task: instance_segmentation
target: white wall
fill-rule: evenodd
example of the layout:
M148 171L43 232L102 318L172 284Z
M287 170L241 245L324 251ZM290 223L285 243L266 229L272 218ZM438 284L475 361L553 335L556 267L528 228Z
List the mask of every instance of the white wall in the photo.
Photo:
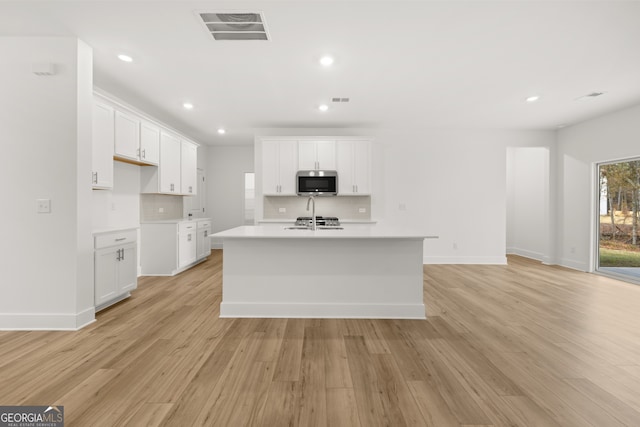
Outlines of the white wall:
M543 261L548 257L549 231L548 221L549 213L549 193L548 189L549 169L549 149L542 147L508 147L507 152L507 253L519 255Z
M595 206L596 184L595 163L640 156L640 105L594 119L560 130L558 136L557 173L558 177L557 214L558 239L556 245L560 264L585 271L593 271L594 267L593 255L595 248Z
M506 262L506 213L507 209L506 158L507 147L552 147L555 140L555 132L547 131L464 130L442 130L316 129L260 129L255 132L260 136L294 135L317 136L373 136L373 175L372 218L382 223L406 226L429 235L440 236L437 240L426 240L424 246L424 263L479 263L502 264Z
M254 172L254 146L245 145L243 146L208 146L206 152L208 161L206 162L207 184L207 216L212 219L213 233L243 225L244 219L244 173L249 172ZM221 247L221 243L212 237L212 247Z
M91 133L92 53L89 47L73 38L22 38L0 37L0 56L3 64L0 69L0 120L3 153L0 168L0 177L4 184L5 199L10 201L2 212L3 231L0 248L3 275L0 290L0 329L75 329L93 320L93 262L91 224ZM33 63L54 63L58 72L55 76L38 77L31 72ZM51 198L51 214L36 214L36 201L40 198Z
M140 220L140 166L114 161L114 185L112 190L94 190L92 194L92 205L93 219L92 226L94 230L106 228L131 227L138 227Z

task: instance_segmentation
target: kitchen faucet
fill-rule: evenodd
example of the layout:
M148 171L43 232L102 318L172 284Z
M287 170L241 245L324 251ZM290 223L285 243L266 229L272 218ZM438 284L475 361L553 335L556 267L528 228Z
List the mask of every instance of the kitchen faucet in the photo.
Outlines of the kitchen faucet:
M314 195L310 195L307 204L306 210L309 211L309 205L312 201L312 207L311 224L311 228L312 230L316 230L316 225L315 204L315 200Z

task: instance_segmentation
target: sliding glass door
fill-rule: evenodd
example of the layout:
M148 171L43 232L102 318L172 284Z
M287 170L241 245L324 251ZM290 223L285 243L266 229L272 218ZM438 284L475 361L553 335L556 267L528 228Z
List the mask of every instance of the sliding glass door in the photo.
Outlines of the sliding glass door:
M639 222L640 200L640 159L628 159L628 160L609 163L603 163L598 165L599 184L597 209L598 227L598 237L597 270L601 273L617 277L626 280L640 283L640 226Z

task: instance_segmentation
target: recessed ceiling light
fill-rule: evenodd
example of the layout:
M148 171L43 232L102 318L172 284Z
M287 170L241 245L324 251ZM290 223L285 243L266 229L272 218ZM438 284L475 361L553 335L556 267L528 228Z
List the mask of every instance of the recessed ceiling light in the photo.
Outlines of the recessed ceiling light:
M536 95L532 96L531 96L527 98L526 97L526 102L533 102L538 101L540 97Z
M224 128L221 128L217 129L218 134L221 134L222 135L226 133L226 130Z
M331 66L334 62L334 58L330 56L323 56L320 60L320 64L326 67L327 67Z
M190 110L194 108L193 104L187 102L186 101L183 105L184 108L188 110Z
M128 62L132 62L133 60L133 58L131 56L123 54L119 54L118 57L121 61Z
M324 104L320 105L319 105L318 109L323 112L325 112L329 109L328 105Z

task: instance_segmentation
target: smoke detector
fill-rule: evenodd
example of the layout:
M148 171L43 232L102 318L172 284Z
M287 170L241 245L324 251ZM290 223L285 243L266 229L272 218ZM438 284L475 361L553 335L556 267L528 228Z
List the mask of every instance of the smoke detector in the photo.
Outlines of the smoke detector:
M223 12L197 12L199 18L205 27L208 33L217 41L224 40L269 40L264 19L260 12L237 12L233 13Z

